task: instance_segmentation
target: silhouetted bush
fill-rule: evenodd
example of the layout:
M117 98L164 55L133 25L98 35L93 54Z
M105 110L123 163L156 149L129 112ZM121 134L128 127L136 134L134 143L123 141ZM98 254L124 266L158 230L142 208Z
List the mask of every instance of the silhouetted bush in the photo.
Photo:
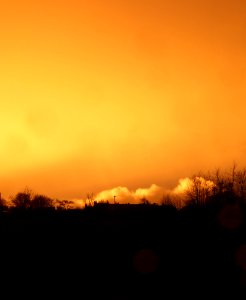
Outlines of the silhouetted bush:
M16 194L12 200L12 204L13 204L15 208L25 210L30 208L31 207L32 193L30 190L26 189L24 192L20 192Z
M74 205L73 201L67 200L56 200L56 208L59 210L66 210L74 208Z
M36 209L43 209L54 208L54 201L50 198L44 195L36 194L31 201L31 208Z
M1 198L0 199L0 211L4 211L7 210L8 206L7 208L7 201L5 199Z

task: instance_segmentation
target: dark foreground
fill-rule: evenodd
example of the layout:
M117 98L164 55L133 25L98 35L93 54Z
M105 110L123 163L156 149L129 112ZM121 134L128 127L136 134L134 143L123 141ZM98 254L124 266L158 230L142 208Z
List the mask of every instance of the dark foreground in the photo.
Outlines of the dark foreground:
M223 208L219 210L204 208L187 208L179 212L174 207L149 205L127 206L112 205L95 207L82 211L44 211L22 212L18 211L1 213L0 220L1 244L0 256L1 260L1 292L11 296L13 292L20 298L25 297L55 299L59 298L72 299L174 299L178 296L199 299L205 297L214 298L245 299L246 277L246 241L245 210Z

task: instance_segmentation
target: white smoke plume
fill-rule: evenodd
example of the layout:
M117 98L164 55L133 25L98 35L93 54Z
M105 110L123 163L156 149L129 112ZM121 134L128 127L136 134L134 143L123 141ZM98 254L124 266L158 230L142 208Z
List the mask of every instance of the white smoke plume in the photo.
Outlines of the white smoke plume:
M178 207L182 207L185 203L187 199L186 195L188 190L191 189L194 184L194 179L188 178L189 177L180 179L177 186L173 189L169 189L153 184L147 188L139 188L135 190L130 190L126 187L121 186L106 190L100 192L94 196L93 195L93 200L99 202L104 202L126 204L137 204L147 200L151 204L155 203L157 204L166 203L170 203L170 202ZM202 177L196 177L204 188L211 187L215 184L211 181L207 180ZM88 199L83 201L83 204L88 203Z

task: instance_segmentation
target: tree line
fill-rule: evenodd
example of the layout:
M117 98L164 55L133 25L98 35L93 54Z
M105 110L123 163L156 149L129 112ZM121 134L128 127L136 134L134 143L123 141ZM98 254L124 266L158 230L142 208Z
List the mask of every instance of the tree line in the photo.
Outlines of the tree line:
M228 203L232 203L240 205L245 205L246 201L246 169L239 169L238 171L235 164L231 169L231 170L223 172L219 169L212 173L204 174L200 174L193 176L191 183L189 187L186 192L186 199L188 205L204 206L215 205L220 205Z
M162 199L160 199L159 204L163 206L172 206L178 209L189 206L197 207L220 206L226 204L233 204L245 207L246 203L246 169L237 169L234 164L230 171L222 171L218 169L214 173L209 172L205 174L200 173L193 176L190 180L189 184L183 194L178 196L171 194L163 195ZM54 199L42 194L36 194L27 188L23 191L18 193L8 201L0 196L0 211L6 211L10 209L27 210L39 210L43 209L69 210L74 208L74 202L69 200L62 200ZM85 202L85 207L92 207L98 204L94 197L94 193L89 193ZM150 201L144 198L140 200L140 204L145 205L151 205ZM98 203L110 205L108 201L102 201Z
M24 191L20 192L19 191L16 195L11 197L9 201L1 197L0 200L0 211L7 211L12 209L25 210L49 210L47 209L53 210L57 209L58 210L64 210L71 209L73 206L73 201L67 200L63 200L53 199L45 195L41 194L36 194L31 190L27 188Z

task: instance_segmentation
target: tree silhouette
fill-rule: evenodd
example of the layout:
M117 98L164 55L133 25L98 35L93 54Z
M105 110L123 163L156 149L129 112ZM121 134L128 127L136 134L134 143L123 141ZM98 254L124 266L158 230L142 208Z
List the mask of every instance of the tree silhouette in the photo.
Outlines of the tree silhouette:
M34 209L45 209L54 207L54 201L50 198L44 195L38 194L34 196L31 202L31 207Z
M73 207L73 203L74 205L73 201L67 200L56 200L56 208L59 210L63 210L72 209Z
M242 169L244 170L239 170L236 174L236 185L237 191L242 202L245 202L246 196L246 169Z
M170 195L168 194L164 195L163 194L161 201L161 205L169 206L174 205L173 201Z
M149 200L145 197L144 197L140 199L140 201L142 204L149 205L150 204Z
M89 193L87 194L87 198L89 205L89 206L93 206L94 202L94 197L95 197L94 193Z
M0 211L4 211L7 207L7 203L5 199L1 198L0 199Z
M31 206L32 194L31 190L27 189L23 192L20 192L16 194L12 200L12 202L15 208L22 209L29 209Z
M188 188L186 192L186 196L188 199L188 203L194 205L204 205L212 193L213 191L214 185L213 181L208 178L205 177L207 176L193 176L191 183Z

